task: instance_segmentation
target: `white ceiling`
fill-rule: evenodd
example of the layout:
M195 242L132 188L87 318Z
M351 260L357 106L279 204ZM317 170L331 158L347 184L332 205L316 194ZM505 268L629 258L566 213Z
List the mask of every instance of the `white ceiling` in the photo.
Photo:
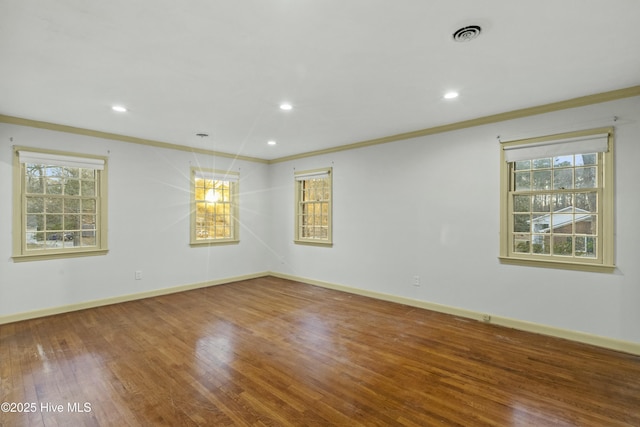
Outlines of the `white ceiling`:
M422 129L640 84L639 0L224 0L0 0L0 114L267 159L272 159ZM467 25L480 25L483 31L478 39L463 44L452 41L452 32ZM461 95L455 100L443 100L444 92L457 89ZM129 113L116 113L110 109L115 103L128 107ZM287 100L294 108L286 113L277 106ZM209 133L208 139L195 136L199 132ZM278 141L276 146L267 146L269 138Z

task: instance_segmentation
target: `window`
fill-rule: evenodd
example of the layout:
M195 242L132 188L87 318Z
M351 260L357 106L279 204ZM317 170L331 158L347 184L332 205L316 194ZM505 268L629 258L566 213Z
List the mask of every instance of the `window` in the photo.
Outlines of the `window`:
M592 270L613 269L613 129L607 128L502 143L501 230L501 260L509 262L549 266L564 266L568 268Z
M238 173L213 170L207 170L192 168L192 202L191 225L191 245L201 245L227 243L235 243L239 242L238 223L238 195L239 177Z
M295 243L302 243L328 245L332 245L332 168L320 169L295 173Z
M87 156L17 147L15 151L14 176L14 260L45 259L49 258L105 254L107 249L106 234L106 159L102 157Z

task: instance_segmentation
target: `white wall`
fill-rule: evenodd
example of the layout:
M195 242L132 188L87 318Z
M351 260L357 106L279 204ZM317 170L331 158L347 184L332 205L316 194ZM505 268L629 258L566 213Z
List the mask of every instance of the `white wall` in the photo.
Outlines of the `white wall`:
M640 97L623 100L365 148L279 163L271 166L272 198L272 247L271 270L321 281L400 296L627 341L640 342L640 192ZM499 145L496 139L509 140L614 125L616 137L616 270L614 274L582 272L506 265L499 264ZM334 166L334 244L332 248L293 245L293 169L305 169ZM421 287L413 287L413 278L420 275Z
M231 160L0 123L0 316L271 270L276 272L415 299L622 340L640 343L640 196L640 97L612 102L403 141L269 165ZM613 274L581 272L503 265L498 262L499 232L499 150L496 136L508 140L611 125L615 116L620 117L616 124L616 270ZM109 156L109 254L105 256L18 263L11 261L11 144L57 149ZM191 249L188 244L189 166L196 161L207 167L241 169L241 241L239 245ZM293 245L293 170L334 166L334 247ZM134 281L134 270L143 270L144 280ZM421 287L411 286L415 275L421 276Z
M267 225L262 210L266 205L267 165L233 160L77 135L0 123L0 317L8 315L172 287L262 272L266 270L264 243ZM108 156L108 223L109 253L104 256L14 263L11 258L12 145L29 146ZM240 200L241 242L237 245L190 248L189 243L189 220L190 168L191 164L240 172ZM137 269L143 272L143 280L135 280L134 273Z

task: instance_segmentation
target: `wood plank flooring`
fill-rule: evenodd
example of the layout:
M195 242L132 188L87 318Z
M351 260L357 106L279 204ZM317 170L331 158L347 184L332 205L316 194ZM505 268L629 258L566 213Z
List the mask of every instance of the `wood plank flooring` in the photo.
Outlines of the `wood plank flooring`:
M299 283L268 277L0 326L0 402L14 402L12 409L23 412L0 412L1 426L330 426L640 426L640 357Z

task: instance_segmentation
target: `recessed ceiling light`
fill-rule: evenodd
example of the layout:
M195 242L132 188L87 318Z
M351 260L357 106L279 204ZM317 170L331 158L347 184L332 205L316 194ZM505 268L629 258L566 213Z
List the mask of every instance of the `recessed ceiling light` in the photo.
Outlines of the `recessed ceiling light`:
M127 112L127 108L123 106L115 105L113 107L112 105L112 110L118 112Z
M277 144L275 140L270 140L266 143L269 145L273 146Z
M453 99L458 97L459 96L458 92L452 91L444 94L444 98L447 99Z
M283 110L288 111L292 109L292 105L288 103L283 103L280 105L280 109Z

